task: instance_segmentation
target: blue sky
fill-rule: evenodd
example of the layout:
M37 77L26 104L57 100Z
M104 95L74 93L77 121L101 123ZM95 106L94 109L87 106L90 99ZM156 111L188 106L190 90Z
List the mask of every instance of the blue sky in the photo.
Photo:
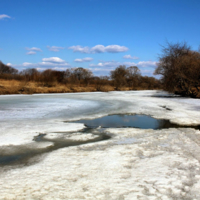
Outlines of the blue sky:
M120 65L130 66L135 65L139 67L143 75L151 76L155 68L159 53L161 53L161 45L165 45L166 41L174 43L179 42L186 42L195 50L199 49L200 41L200 0L0 0L0 60L20 70L28 68L35 68L43 70L48 68L62 70L74 67L83 67L92 70L95 75L109 75L109 72Z

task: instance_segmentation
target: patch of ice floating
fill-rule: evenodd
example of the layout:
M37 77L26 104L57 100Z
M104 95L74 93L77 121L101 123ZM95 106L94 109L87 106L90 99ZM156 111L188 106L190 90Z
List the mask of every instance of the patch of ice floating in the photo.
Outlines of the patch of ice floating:
M64 134L54 133L47 134L43 137L46 139L63 139L63 140L65 139L75 141L85 141L99 137L97 136L99 135L94 135L90 133L89 134L77 133L79 132L72 134L66 134L62 133Z
M32 165L25 165L24 167L8 166L1 167L0 172L0 199L42 199L92 199L109 200L124 199L128 200L141 199L171 199L200 199L200 131L190 128L173 128L160 130L128 128L107 128L102 131L112 135L111 139L98 142L64 148L59 149L50 153L44 155L40 155L44 158ZM0 97L0 105L3 106L5 99L10 100L10 104L7 105L6 109L0 111L6 115L6 120L2 117L0 123L0 142L1 148L19 145L27 145L31 144L33 148L46 148L45 144L37 145L33 138L40 133L46 133L45 137L54 139L63 136L63 132L75 131L72 135L68 134L64 135L74 140L87 140L96 136L92 134L86 134L79 132L84 128L84 124L63 123L63 121L70 121L87 118L94 118L108 115L109 114L145 114L161 119L168 119L172 122L184 125L195 125L200 124L200 111L197 109L200 104L200 100L194 100L188 98L180 99L178 97L166 98L168 94L158 91L140 91L132 92L89 93L46 95L38 95L28 96L29 100L25 101L25 96L16 96L18 99L18 105L15 104L12 96ZM32 113L32 109L38 110L42 109L49 110L45 116L43 111L29 116L27 120L25 117L19 118L27 108L27 113ZM65 110L60 104L64 103L65 98L67 102ZM12 118L12 113L17 111L14 110L17 109L18 116ZM55 103L55 108L49 106L48 101ZM24 98L24 102L20 103L20 98ZM75 100L79 101L79 105L76 105ZM20 108L23 103L23 108L20 112ZM165 96L161 98L156 96ZM49 142L47 146L52 145Z

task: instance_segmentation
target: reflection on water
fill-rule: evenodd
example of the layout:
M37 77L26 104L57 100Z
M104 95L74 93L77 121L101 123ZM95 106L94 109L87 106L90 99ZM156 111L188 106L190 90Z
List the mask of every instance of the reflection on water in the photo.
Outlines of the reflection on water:
M77 146L83 144L91 143L110 139L112 136L107 134L104 129L96 128L100 126L103 128L112 128L131 127L145 129L159 129L170 128L175 127L173 128L187 127L185 126L181 126L171 123L167 120L156 119L149 116L143 115L111 115L100 118L98 118L91 120L79 120L72 123L84 123L87 127L79 133L85 134L89 133L98 136L84 141L79 141L71 139L67 139L64 137L62 137L51 139L44 138L46 134L40 134L34 137L34 142L50 142L53 144L45 148L39 149L41 148L32 149L26 146L21 145L17 146L8 146L6 150L5 156L1 151L0 153L0 166L9 165L27 165L32 164L31 158L38 156L45 153L51 152L58 149L71 146ZM192 127L193 128L200 129L200 126ZM69 132L65 134L73 134L73 132L69 133Z
M172 127L176 128L185 127L183 126L182 126L170 123L170 120L156 119L146 115L109 115L111 116L107 116L100 118L98 118L90 120L83 120L75 121L75 123L83 123L88 127L94 128L100 126L104 128L114 128L127 127L131 127L145 129L155 129L172 128ZM200 126L195 126L197 127L192 127L199 129L200 127Z

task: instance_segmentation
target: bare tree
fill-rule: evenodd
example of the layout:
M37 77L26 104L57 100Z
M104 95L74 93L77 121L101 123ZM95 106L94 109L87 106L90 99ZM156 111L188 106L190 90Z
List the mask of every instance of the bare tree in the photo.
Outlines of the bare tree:
M52 70L52 74L51 72L52 75L58 83L64 83L65 73L66 72L62 71Z
M10 66L6 65L0 61L0 74L17 74L18 72L18 70Z
M192 51L190 47L185 43L181 44L181 43L172 44L168 43L166 47L163 47L162 51L163 53L159 58L159 62L156 69L154 73L155 75L157 74L162 75L162 80L164 88L168 91L173 92L180 92L185 95L190 96L194 96L192 88L196 87L199 91L198 87L200 84L200 52L194 51Z
M26 69L22 71L21 71L20 75L21 75L28 81L37 81L39 78L40 74L41 73L36 70L38 69L32 68L28 68L30 69Z
M128 73L127 69L125 65L120 65L120 66L115 69L116 70L111 71L111 79L112 79L117 90L121 87L126 85L127 83L127 79Z
M94 75L93 74L91 70L80 67L78 68L74 68L72 72L72 76L80 83L81 83L81 80L84 84L88 85L89 83L90 78Z
M141 75L140 69L136 66L131 66L127 68L127 82L129 86L129 87L133 88L138 86Z
M43 71L41 75L42 75L42 79L44 84L44 86L51 87L56 85L56 78L57 77L53 76L53 70L49 69L48 69L44 71Z
M97 77L99 76L94 76L94 78L93 76L91 80L92 82L92 83L95 87L97 91L103 91L105 90L105 86L106 86L110 85L110 81L108 76L103 76Z

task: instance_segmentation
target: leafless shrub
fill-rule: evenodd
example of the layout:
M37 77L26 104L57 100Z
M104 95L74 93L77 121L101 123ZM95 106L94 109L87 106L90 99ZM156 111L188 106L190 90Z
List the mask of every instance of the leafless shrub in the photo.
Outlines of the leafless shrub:
M179 43L173 44L167 43L167 46L162 48L162 55L160 56L158 65L154 73L154 74L158 75L156 74L162 75L162 80L164 88L168 91L173 92L179 92L185 95L190 96L195 96L193 91L192 88L196 88L199 93L200 79L200 52L194 51L185 43Z

